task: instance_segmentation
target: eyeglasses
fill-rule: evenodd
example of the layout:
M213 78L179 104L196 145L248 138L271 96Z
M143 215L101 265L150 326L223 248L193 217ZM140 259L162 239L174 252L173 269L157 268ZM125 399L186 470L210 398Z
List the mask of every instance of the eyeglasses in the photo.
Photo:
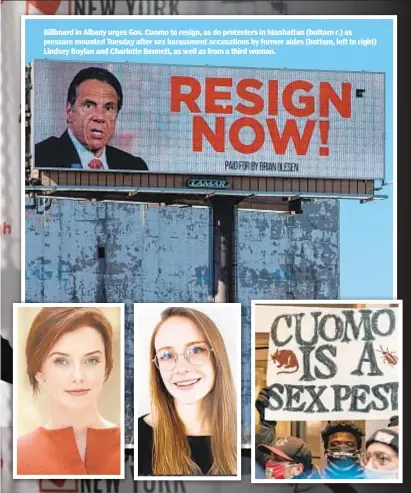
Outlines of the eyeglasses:
M366 465L372 460L377 463L381 466L386 466L391 464L395 459L395 457L387 454L383 452L380 452L376 451L376 452L369 453L371 452L366 452L362 453L361 458L361 462L365 465Z
M179 356L184 356L187 362L194 366L201 366L208 362L210 358L210 355L214 350L205 343L194 343L188 346L183 353L177 353L175 350L166 348L164 349L160 349L156 354L155 358L152 360L160 371L172 371L176 368Z

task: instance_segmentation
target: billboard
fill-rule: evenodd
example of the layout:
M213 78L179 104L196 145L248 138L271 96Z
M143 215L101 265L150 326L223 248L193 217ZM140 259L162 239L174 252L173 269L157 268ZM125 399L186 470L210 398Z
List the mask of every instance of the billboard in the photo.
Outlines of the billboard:
M94 63L34 60L32 66L34 167L39 168L141 172L204 175L371 180L384 178L385 115L384 110L384 73L330 71L125 63ZM122 109L117 108L119 92L112 84L94 100L90 95L107 86L106 81L85 81L79 98L67 103L68 88L80 70L107 69L118 80L123 96ZM103 149L103 158L86 162L97 147Z

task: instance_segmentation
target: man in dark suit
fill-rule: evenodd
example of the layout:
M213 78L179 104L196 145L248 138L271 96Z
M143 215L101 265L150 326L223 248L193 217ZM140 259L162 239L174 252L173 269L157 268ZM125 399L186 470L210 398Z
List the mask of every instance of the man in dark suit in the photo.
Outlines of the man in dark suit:
M106 69L95 67L89 67L78 72L69 86L66 105L66 112L67 130L59 137L54 136L35 144L35 167L42 168L64 168L98 170L148 170L147 166L143 159L108 145L115 132L116 122L123 103L123 95L121 85L117 78Z

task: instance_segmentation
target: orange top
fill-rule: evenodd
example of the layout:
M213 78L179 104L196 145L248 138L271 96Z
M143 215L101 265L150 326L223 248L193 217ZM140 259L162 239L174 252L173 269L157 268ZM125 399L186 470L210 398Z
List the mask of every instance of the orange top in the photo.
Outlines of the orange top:
M84 463L82 460L76 444L73 427L54 430L50 430L40 427L33 432L18 439L17 444L17 475L56 475L60 476L73 475L120 475L121 448L120 427L96 429L88 427Z

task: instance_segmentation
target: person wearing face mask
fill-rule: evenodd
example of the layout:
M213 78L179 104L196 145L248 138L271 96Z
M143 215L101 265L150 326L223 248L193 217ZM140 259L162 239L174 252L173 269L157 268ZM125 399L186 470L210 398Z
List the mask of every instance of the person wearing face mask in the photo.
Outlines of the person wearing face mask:
M265 465L271 458L272 454L267 448L258 446L261 444L272 445L276 440L276 421L268 420L265 417L265 410L269 404L270 385L262 389L261 389L256 400L255 405L259 415L260 427L259 433L256 434L255 442L256 444L255 452L256 464L256 476L260 479L265 478Z
M399 476L399 459L398 432L392 428L378 430L372 434L370 438L366 442L366 450L361 456L361 461L363 465L365 479L397 479Z
M256 479L263 479L267 477L278 479L314 479L319 476L319 471L312 463L312 454L301 439L293 437L285 437L277 440L276 429L277 421L273 420L267 420L265 417L265 411L269 404L271 385L261 389L255 402L255 406L259 415L260 429L256 436L255 441L256 445L255 452L256 465L255 469Z
M291 436L286 436L276 440L272 446L264 444L259 444L258 448L270 452L270 457L265 464L266 479L284 479L288 480L303 479L314 479L319 476L317 469L312 462L312 455L310 451L303 440L299 438Z
M360 453L362 445L362 438L365 434L356 426L350 422L328 422L327 426L323 429L321 433L324 449L324 454L327 462L325 467L321 472L321 477L328 479L364 479L364 470L360 462Z

